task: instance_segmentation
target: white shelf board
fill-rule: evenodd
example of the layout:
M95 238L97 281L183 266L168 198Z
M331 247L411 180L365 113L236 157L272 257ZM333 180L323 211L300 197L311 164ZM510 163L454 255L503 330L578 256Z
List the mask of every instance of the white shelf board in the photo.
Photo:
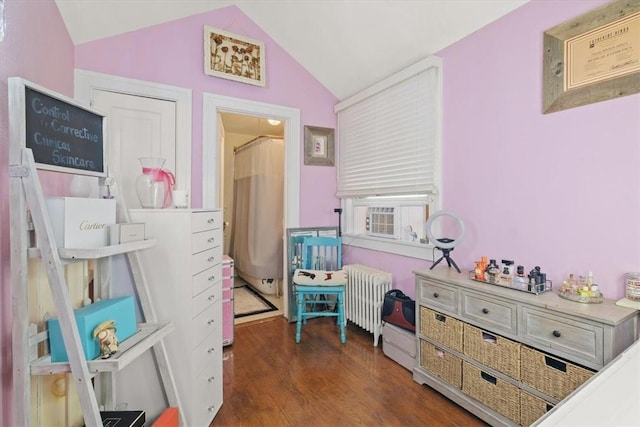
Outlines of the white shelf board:
M87 361L88 369L90 373L95 374L101 372L114 372L119 371L125 367L146 351L159 342L169 333L174 330L174 325L168 321L161 323L144 323L138 324L138 332L119 344L118 351L108 359L98 359ZM69 362L51 362L50 354L35 360L31 364L31 374L36 375L47 375L60 373L71 372L71 370Z
M113 245L95 248L71 249L63 248L59 248L58 251L60 258L66 260L83 260L98 259L116 255L149 248L156 244L157 240L155 239L147 239L143 240L116 245ZM28 248L28 254L30 258L41 258L40 248Z

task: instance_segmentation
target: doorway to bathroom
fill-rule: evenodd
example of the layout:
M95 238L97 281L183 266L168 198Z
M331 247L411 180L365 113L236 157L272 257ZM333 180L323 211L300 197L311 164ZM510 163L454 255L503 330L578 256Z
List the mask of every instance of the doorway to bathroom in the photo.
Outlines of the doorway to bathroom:
M299 205L301 144L300 113L298 109L248 100L205 93L203 99L202 196L202 207L207 208L223 207L226 212L231 205L228 197L225 203L224 179L225 173L225 159L233 154L221 141L225 139L225 132L222 115L233 114L254 118L279 120L283 127L284 151L282 219L282 230L299 226ZM282 316L288 316L289 307L288 300L287 278L284 274L282 285L281 306ZM280 262L283 271L286 271L286 258L283 250ZM257 134L274 132L263 130ZM284 248L284 237L280 237ZM250 141L245 139L245 143Z
M283 254L284 166L284 124L281 120L231 113L218 113L222 129L220 140L224 171L222 194L224 221L224 252L234 260L234 281L233 300L235 323L239 324L263 318L283 315L282 281L283 275L282 261Z

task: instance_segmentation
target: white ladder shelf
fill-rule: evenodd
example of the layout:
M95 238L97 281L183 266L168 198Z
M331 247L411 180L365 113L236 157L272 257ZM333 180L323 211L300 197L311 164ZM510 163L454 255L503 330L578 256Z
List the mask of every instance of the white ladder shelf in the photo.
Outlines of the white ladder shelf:
M112 373L122 369L150 348L154 353L162 385L169 406L180 408L181 422L185 426L185 420L163 339L174 328L172 323L159 323L152 305L144 271L136 251L152 246L156 240L148 240L92 249L59 249L56 244L32 150L24 147L24 122L12 121L10 132L9 172L10 180L10 225L13 326L12 334L13 354L14 422L18 425L32 425L30 418L31 404L30 376L71 372L76 386L85 423L89 427L103 426L99 409L101 405L107 410L113 410L115 406L114 379ZM63 260L97 260L126 252L145 321L138 325L138 333L119 344L118 352L108 359L85 360L64 274ZM28 298L27 262L29 257L40 257L44 262L54 304L58 314L64 345L70 361L61 363L52 363L49 355L41 357L33 357L38 342L46 339L47 333L34 334L28 318L29 303ZM129 215L123 201L118 199L116 193L118 222L129 222ZM27 210L30 211L37 248L30 247ZM10 107L19 108L20 101L24 106L24 98L12 90L10 94ZM95 390L92 381L95 377L97 381Z

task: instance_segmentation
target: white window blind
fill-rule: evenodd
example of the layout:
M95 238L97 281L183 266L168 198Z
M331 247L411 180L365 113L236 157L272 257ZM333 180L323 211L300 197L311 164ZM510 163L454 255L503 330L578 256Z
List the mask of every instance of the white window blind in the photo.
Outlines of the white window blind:
M366 97L359 96L357 102L347 101L337 105L339 133L338 180L338 196L344 198L369 196L435 193L439 182L440 168L439 162L440 114L440 67L430 65L407 78L403 78L386 88Z

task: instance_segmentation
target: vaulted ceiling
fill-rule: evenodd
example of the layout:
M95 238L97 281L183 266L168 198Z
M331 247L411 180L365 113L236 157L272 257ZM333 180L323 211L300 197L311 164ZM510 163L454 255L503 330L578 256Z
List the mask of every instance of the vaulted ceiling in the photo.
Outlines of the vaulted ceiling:
M440 50L526 3L527 0L276 0L55 0L75 45L235 4L339 99L344 99L396 72Z

